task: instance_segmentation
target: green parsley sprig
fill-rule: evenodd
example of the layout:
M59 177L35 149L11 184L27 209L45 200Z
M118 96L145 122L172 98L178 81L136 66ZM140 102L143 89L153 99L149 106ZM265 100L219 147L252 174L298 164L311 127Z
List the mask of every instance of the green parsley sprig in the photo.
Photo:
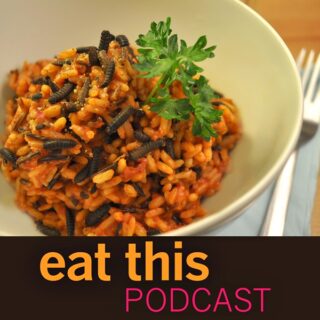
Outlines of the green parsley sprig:
M170 119L185 120L189 118L190 114L194 114L193 133L196 136L200 136L207 140L212 136L217 136L216 132L212 127L212 123L221 121L222 111L214 109L211 103L211 99L217 96L214 91L208 84L208 80L202 75L197 79L193 79L195 75L203 71L203 69L195 64L208 58L214 57L215 46L207 47L206 49L207 41L206 36L201 36L194 45L188 47L186 41L180 39L180 45L176 34L171 35L171 19L169 16L166 21L152 22L150 29L145 35L140 35L136 42L139 47L138 63L134 66L140 73L140 77L149 78L160 77L158 81L145 102L151 104L151 110L157 113L162 117L166 119ZM171 95L169 90L171 84L176 80L180 81L186 98L182 99L174 99Z

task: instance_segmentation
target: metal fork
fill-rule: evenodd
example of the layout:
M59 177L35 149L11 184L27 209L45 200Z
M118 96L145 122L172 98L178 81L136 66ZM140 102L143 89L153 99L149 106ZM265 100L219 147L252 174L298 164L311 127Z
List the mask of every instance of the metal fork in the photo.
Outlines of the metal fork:
M320 122L320 87L317 91L318 80L320 72L320 54L319 54L315 63L314 64L315 52L311 51L306 59L307 54L306 49L302 49L296 61L296 63L301 75L302 88L305 96L304 101L303 123L300 138L306 141L312 138L319 126ZM283 235L288 206L297 156L298 145L289 158L281 172L276 182L266 216L260 234L262 236L281 236ZM304 69L302 69L305 59L306 61Z

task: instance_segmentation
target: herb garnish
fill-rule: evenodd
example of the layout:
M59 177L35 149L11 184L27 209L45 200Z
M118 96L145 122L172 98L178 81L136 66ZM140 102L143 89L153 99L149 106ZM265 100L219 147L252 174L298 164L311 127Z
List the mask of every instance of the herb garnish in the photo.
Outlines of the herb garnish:
M180 40L180 46L178 43L178 36L175 34L171 35L172 31L170 27L172 20L168 17L165 22L152 22L150 30L144 35L140 35L136 42L140 47L139 49L138 62L134 67L141 72L141 77L147 78L160 77L157 83L145 102L151 104L151 110L157 113L162 117L166 119L170 119L185 120L189 118L190 114L194 114L193 133L196 136L200 136L207 140L213 136L217 136L216 132L212 127L212 123L221 121L222 111L214 109L211 102L212 98L217 97L214 91L208 84L208 80L202 75L195 80L195 76L204 70L194 63L214 57L214 52L215 46L207 47L206 49L207 41L206 36L201 36L193 46L188 47L184 40ZM171 96L169 91L170 85L176 80L180 81L186 98L182 99L176 99Z

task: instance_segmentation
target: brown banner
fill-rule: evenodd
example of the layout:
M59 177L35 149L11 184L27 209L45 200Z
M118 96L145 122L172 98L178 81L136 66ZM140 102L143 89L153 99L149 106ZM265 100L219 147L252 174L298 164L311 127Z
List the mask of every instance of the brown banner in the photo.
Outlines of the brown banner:
M197 237L175 238L160 237L152 238L39 238L27 237L7 238L0 238L1 260L0 266L1 296L1 315L6 319L52 319L65 319L67 315L73 319L203 319L315 319L318 313L320 281L320 260L315 258L316 253L320 247L320 238L225 238Z

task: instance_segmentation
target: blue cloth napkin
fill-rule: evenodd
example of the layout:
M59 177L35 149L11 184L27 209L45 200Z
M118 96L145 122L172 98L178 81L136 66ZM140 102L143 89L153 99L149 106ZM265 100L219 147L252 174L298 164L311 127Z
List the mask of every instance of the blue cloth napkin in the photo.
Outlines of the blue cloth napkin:
M285 236L307 236L311 235L311 218L316 192L317 184L317 180L320 162L320 129L315 136L309 141L302 145L299 149L292 189L288 209L284 233ZM234 220L223 226L208 232L204 235L213 236L258 236L261 229L271 196L274 184L272 184L241 216Z

